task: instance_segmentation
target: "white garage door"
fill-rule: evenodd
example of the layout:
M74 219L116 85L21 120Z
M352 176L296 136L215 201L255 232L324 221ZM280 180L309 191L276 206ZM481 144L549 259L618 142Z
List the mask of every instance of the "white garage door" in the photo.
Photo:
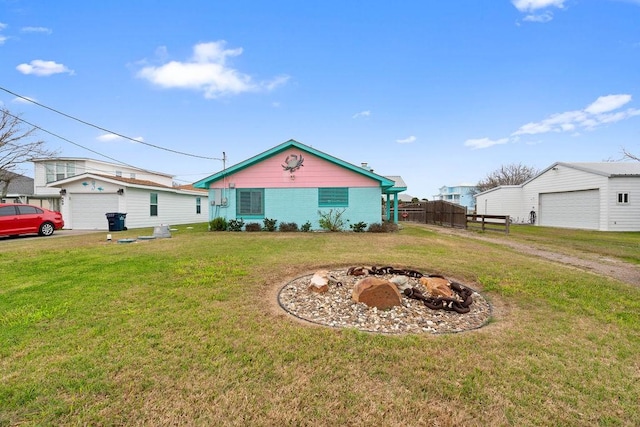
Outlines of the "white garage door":
M599 230L600 209L599 194L599 190L590 190L555 193L540 194L540 198L539 225L568 228L592 229Z
M109 212L118 212L118 194L72 194L70 202L71 204L71 221L70 228L77 229L89 229L108 230L108 223L105 214Z

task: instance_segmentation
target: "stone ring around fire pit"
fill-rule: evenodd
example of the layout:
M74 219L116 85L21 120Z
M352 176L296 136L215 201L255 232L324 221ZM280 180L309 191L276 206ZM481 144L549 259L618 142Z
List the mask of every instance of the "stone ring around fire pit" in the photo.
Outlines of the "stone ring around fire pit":
M491 305L481 294L468 286L453 282L441 276L422 274L414 270L399 270L389 267L382 269L362 267L353 267L342 270L324 270L298 277L284 285L278 293L278 302L281 308L295 317L312 323L337 328L351 328L363 331L390 334L423 333L439 334L461 332L480 328L488 323L492 313ZM453 301L457 301L458 306L462 305L460 294L454 294L451 298L439 297L437 287L441 287L443 281L466 290L467 303L471 302L468 306L468 312L461 313L452 308L438 309L429 308L426 300L439 302L440 306L447 305L452 306ZM396 293L400 296L398 303L389 307L383 303L380 309L369 302L376 299L374 292L367 297L361 298L371 286L364 281L383 282L390 282L396 286L398 290L381 289L378 296L384 297ZM434 283L428 283L432 278Z

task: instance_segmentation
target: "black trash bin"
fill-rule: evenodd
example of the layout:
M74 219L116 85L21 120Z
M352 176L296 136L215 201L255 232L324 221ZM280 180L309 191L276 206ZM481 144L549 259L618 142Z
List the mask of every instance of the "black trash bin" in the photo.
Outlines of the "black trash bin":
M126 230L125 223L126 213L119 213L107 213L105 214L108 221L109 231L121 231Z

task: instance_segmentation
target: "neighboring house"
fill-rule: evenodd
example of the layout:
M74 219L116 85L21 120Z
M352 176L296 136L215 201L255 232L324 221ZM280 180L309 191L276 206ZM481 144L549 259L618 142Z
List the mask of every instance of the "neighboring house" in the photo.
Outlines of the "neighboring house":
M10 181L7 187L6 196L0 200L0 203L27 203L36 202L32 200L34 191L34 179L29 177L11 172L5 172L6 178ZM6 181L0 181L0 195L3 194L6 185Z
M382 196L386 197L386 218L390 220L390 207L392 196L396 215L393 220L397 222L398 193L406 190L406 186L400 177L386 177L376 174L365 164L357 166L331 156L294 140L289 140L271 149L199 181L193 185L197 188L208 189L211 203L210 218L242 219L246 222L262 222L264 218L275 219L279 223L294 222L300 226L309 221L314 229L319 229L319 213L338 212L344 211L342 219L352 224L360 222L369 224L382 222L381 204Z
M404 193L398 195L399 201L402 203L411 203L414 199L418 199L417 198L408 194Z
M492 215L510 215L512 221L525 223L534 218L537 225L569 228L590 229L604 231L640 231L640 162L565 163L558 161L523 184L515 186L500 186L476 195L477 213Z
M53 159L32 159L35 165L34 185L36 194L53 200L52 205L58 204L58 208L52 208L62 212L65 223L65 228L99 230L108 230L107 213L127 213L125 224L127 228L153 227L162 224L172 225L207 222L209 214L208 192L190 187L173 187L173 175L144 170L129 166L81 158L55 158Z
M466 207L468 211L473 211L475 208L475 202L474 195L477 191L477 187L469 185L459 185L457 186L444 186L439 189L439 194L433 196L433 200L441 200L460 205Z

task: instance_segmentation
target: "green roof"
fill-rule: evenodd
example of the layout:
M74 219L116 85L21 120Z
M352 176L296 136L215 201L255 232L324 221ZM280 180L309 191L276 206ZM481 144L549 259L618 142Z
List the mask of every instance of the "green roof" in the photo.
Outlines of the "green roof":
M368 177L379 182L381 187L385 190L392 188L395 184L395 181L374 173L363 168L349 163L315 149L292 139L291 139L264 152L237 164L194 183L193 187L207 189L214 182L220 180L224 177L243 170L292 147L319 157L334 164L357 173Z

